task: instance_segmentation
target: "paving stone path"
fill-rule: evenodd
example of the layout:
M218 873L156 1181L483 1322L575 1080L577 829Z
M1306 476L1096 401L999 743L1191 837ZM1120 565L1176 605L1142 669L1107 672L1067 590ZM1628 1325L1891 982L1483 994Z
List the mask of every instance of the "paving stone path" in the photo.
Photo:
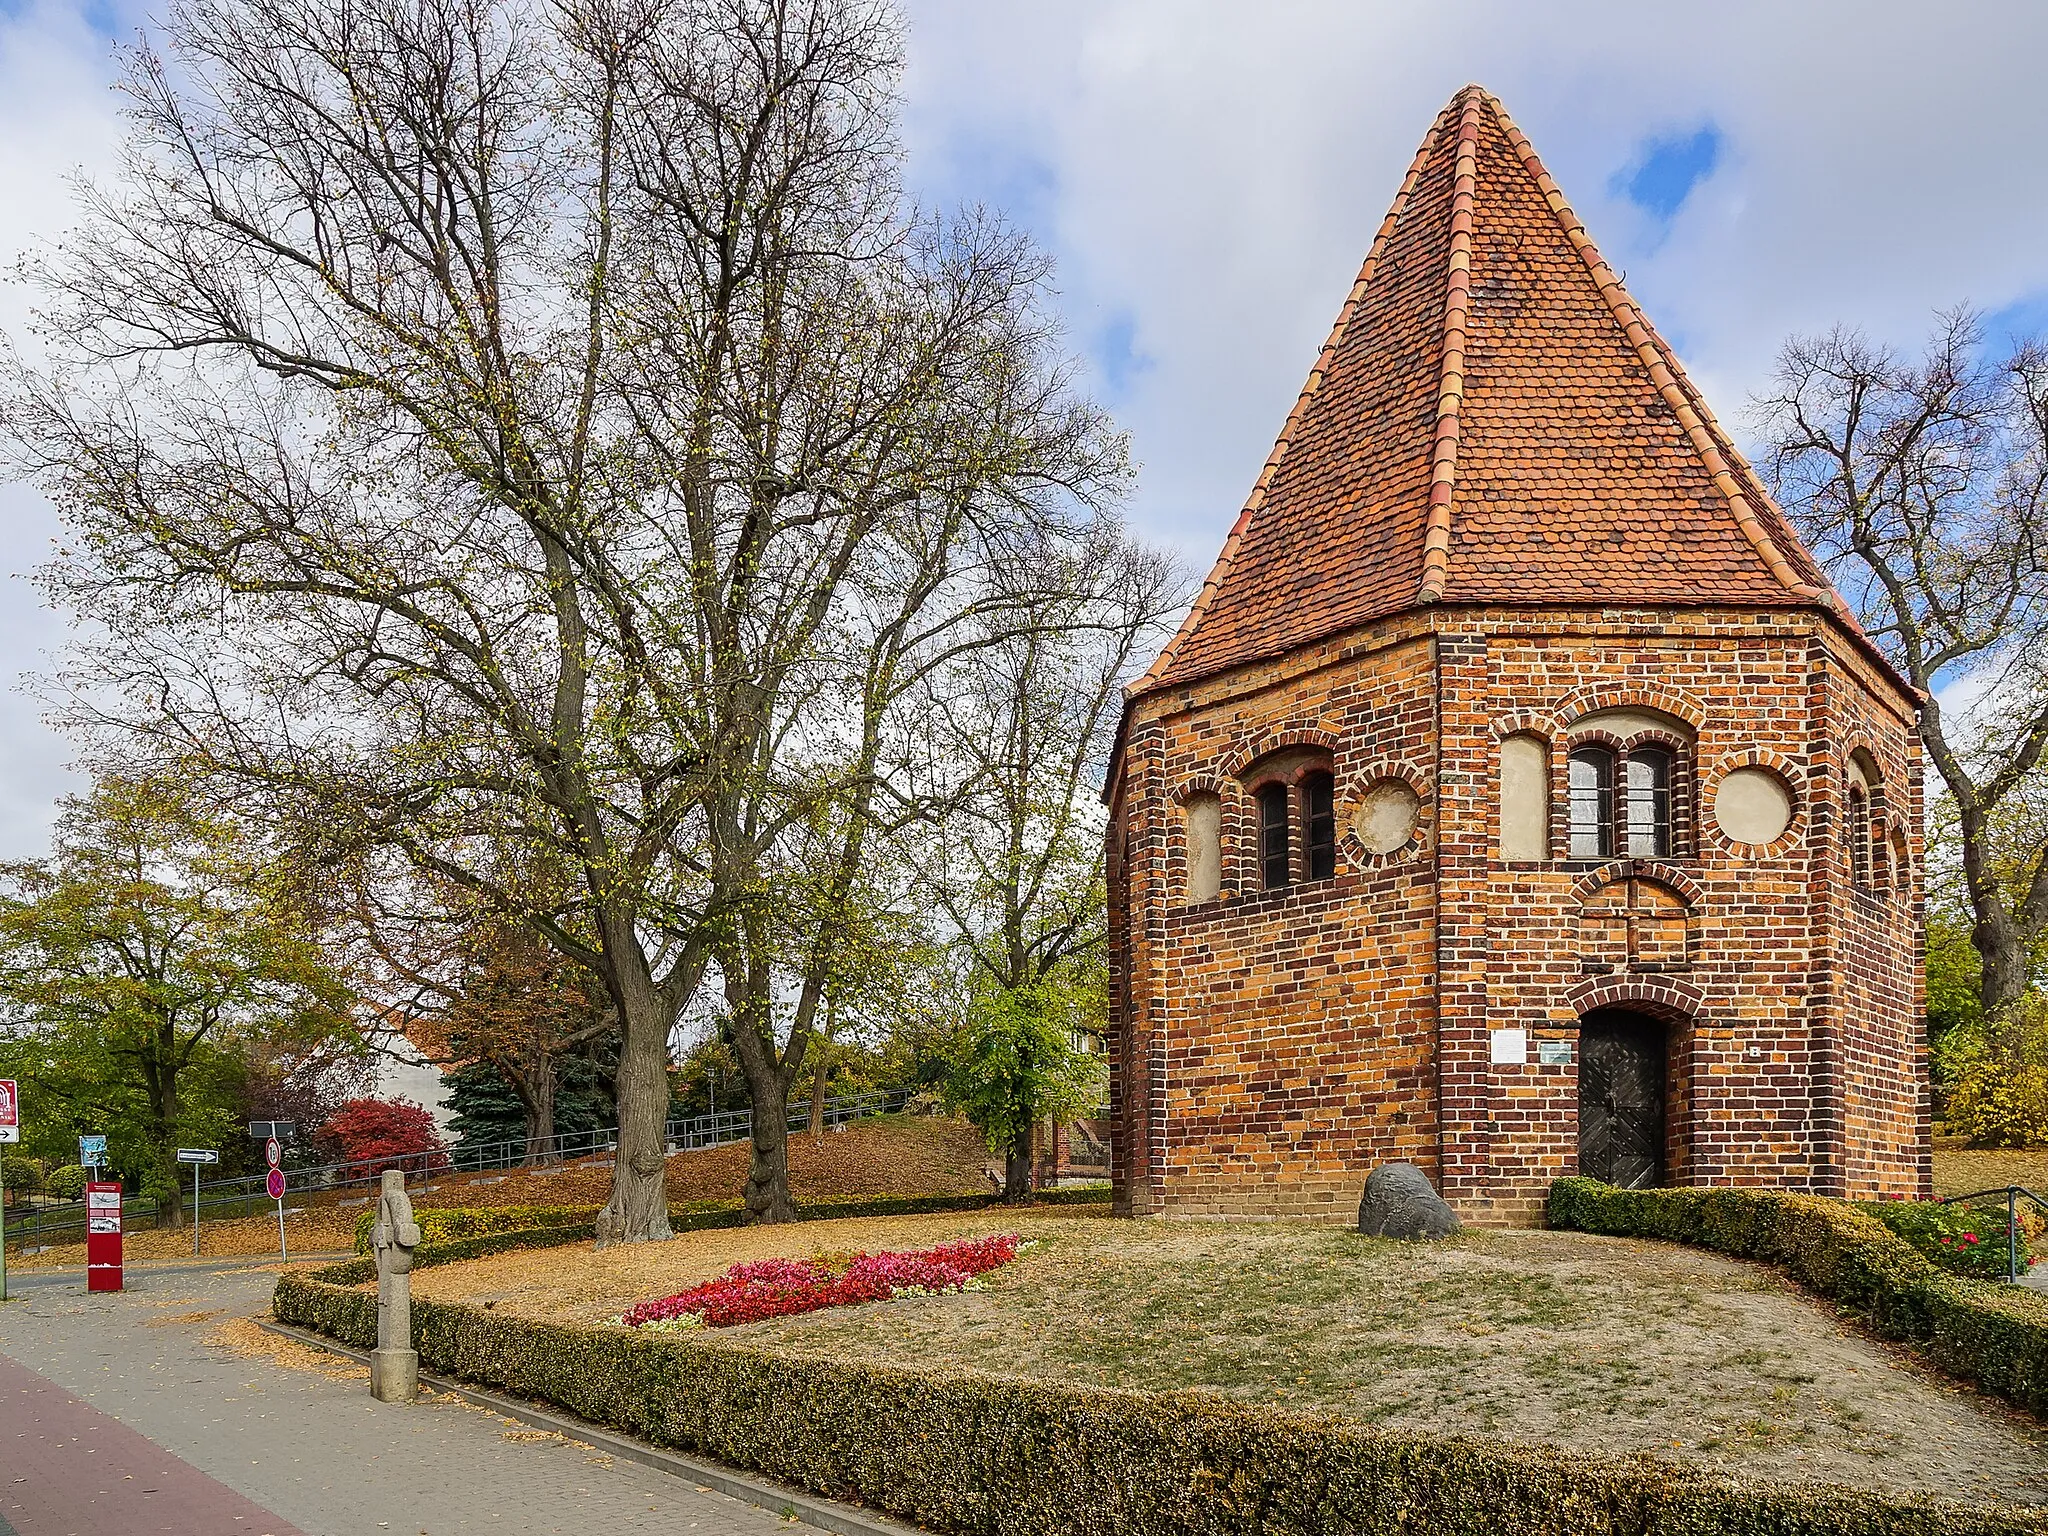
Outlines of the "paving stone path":
M77 1272L10 1275L11 1300L0 1308L0 1536L416 1536L652 1536L753 1536L813 1529L673 1476L595 1453L588 1447L532 1431L448 1397L397 1408L372 1402L363 1381L290 1368L207 1340L234 1318L265 1315L274 1273L200 1265L131 1269L126 1293L88 1296Z

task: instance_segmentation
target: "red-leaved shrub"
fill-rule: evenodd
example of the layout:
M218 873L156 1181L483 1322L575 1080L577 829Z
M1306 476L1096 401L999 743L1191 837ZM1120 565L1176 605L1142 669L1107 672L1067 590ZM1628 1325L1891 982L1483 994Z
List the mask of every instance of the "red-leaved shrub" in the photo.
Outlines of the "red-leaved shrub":
M447 1166L446 1148L431 1113L413 1102L361 1098L348 1101L322 1126L320 1136L336 1146L343 1162L372 1164L372 1172L394 1166L410 1171L430 1171Z
M1016 1233L944 1243L925 1250L858 1255L841 1271L820 1260L773 1259L737 1264L717 1278L677 1295L637 1304L619 1319L631 1328L659 1322L724 1327L832 1307L852 1305L904 1295L935 1294L963 1290L971 1279L1011 1261L1022 1241Z

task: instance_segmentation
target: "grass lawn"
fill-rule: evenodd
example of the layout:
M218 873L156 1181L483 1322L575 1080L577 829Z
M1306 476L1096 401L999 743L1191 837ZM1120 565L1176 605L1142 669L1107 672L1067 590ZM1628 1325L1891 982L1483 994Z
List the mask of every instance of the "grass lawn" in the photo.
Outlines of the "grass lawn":
M1940 1198L2015 1184L2027 1187L2048 1199L2048 1148L1970 1150L1938 1148L1933 1155L1934 1194Z
M921 1246L951 1236L1017 1229L1040 1241L976 1292L836 1310L707 1333L705 1339L919 1366L941 1364L1039 1379L1151 1390L1195 1389L1394 1427L1685 1457L1744 1475L1907 1489L1965 1499L2016 1498L2048 1505L2048 1440L2039 1427L1912 1367L1762 1269L1681 1247L1566 1233L1490 1231L1416 1247L1300 1223L1127 1222L1068 1214L994 1213L821 1222L797 1227L689 1234L670 1243L596 1252L581 1248L509 1255L418 1272L418 1293L566 1321L601 1322L635 1301L673 1293L742 1259Z

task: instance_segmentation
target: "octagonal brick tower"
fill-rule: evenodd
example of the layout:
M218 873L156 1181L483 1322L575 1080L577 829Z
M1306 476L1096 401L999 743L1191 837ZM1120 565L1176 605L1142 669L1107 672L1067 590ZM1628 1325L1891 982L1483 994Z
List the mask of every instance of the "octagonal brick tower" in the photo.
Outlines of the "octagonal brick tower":
M1470 1220L1532 1221L1553 1178L1580 1170L1624 1184L1749 1184L1855 1196L1928 1192L1929 1146L1920 998L1921 825L1914 694L1869 643L1494 97L1468 86L1431 126L1265 467L1181 630L1130 694L1109 775L1114 1165L1118 1210L1129 1213L1344 1214L1378 1162L1416 1161Z

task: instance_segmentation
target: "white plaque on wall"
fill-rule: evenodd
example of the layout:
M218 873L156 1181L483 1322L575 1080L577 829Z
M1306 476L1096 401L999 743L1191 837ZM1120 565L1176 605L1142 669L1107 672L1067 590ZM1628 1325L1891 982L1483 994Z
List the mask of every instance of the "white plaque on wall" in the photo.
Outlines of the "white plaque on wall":
M1528 1031L1521 1028L1500 1028L1491 1031L1491 1062L1495 1065L1526 1065L1528 1050Z

